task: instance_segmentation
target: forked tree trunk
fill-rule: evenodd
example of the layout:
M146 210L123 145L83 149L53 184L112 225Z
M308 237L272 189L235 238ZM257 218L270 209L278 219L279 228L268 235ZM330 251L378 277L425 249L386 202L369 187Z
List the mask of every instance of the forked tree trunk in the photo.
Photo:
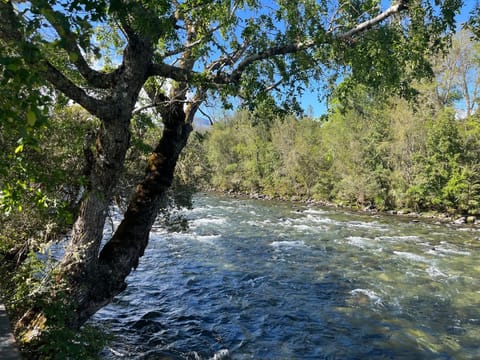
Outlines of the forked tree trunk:
M167 108L163 109L162 114L164 125L162 137L149 158L143 181L136 188L123 219L112 237L99 252L99 246L107 209L114 189L107 184L102 184L108 193L96 192L94 188L89 189L79 214L74 231L78 231L75 242L70 244L60 265L56 279L61 285L52 290L51 298L61 293L63 303L67 301L69 310L67 327L78 329L95 313L108 303L126 287L125 279L137 265L148 243L150 231L173 180L175 167L179 156L186 144L192 129L193 110L187 114L183 109L183 103L173 103ZM26 345L33 340L41 340L41 334L47 323L47 316L42 308L35 308L28 311L16 324L17 333ZM109 175L114 185L118 170L113 167L106 170L102 181L108 181ZM118 153L121 158L124 149L122 144ZM96 230L89 233L88 228Z
M137 267L140 258L143 254L148 242L150 231L164 200L167 192L173 181L175 168L179 155L186 144L192 129L192 125L183 109L183 103L174 103L162 112L164 127L161 139L149 158L145 175L143 181L138 185L120 224L110 240L105 245L97 257L88 259L84 264L84 271L80 272L74 267L64 269L72 292L75 314L72 320L72 326L79 327L97 311L109 302L126 287L125 279L133 268Z
M153 53L150 41L132 35L124 53L124 62L117 75L112 94L108 101L99 99L89 110L101 119L102 124L89 158L87 187L72 233L72 239L52 281L48 301L67 303L69 311L66 326L76 329L82 326L94 313L107 304L126 287L125 278L136 267L148 243L149 233L173 179L175 166L192 130L192 121L199 102L194 105L184 106L187 85L181 86L173 98L178 100L167 102L159 108L164 125L162 137L150 156L143 181L137 187L122 221L114 234L100 251L107 210L122 170L130 139L129 128L131 117L139 92L148 76L148 69ZM33 348L48 324L48 313L39 304L38 308L27 309L25 314L16 323L16 332L25 344L33 341Z

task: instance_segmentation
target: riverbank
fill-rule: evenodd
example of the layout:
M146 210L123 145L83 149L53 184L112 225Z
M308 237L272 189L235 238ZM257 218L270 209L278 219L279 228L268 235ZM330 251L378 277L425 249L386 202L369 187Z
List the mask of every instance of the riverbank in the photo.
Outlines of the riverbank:
M0 304L0 358L3 360L20 360L21 358L19 350L16 346L10 323L8 319L5 307L3 304Z
M480 217L468 215L454 215L446 213L433 211L423 212L412 211L408 209L386 210L380 210L372 206L354 207L335 203L323 200L317 200L309 198L303 198L299 196L293 196L288 198L277 196L270 196L256 192L252 193L237 192L232 190L224 191L213 189L201 190L206 193L215 193L236 198L245 198L261 200L269 200L293 203L299 203L307 205L318 206L335 209L342 209L350 211L375 215L376 214L388 215L401 217L416 221L428 220L443 224L480 226Z

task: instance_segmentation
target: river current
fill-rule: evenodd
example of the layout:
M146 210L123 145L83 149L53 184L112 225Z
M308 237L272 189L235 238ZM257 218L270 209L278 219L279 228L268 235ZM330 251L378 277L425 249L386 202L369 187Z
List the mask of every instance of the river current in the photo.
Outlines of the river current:
M230 198L200 194L195 196L193 209L181 211L189 222L189 231L170 233L154 225L148 248L138 267L128 279L128 288L93 318L93 323L103 325L115 338L102 353L102 359L422 359L480 359L480 232L477 228L449 226L379 215L373 216L298 204Z

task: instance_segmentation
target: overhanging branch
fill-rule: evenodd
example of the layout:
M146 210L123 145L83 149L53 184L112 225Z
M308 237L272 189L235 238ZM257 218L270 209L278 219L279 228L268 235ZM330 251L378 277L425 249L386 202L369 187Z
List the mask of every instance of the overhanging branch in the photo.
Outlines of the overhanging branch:
M226 56L213 62L206 67L207 73L201 74L192 70L161 63L151 65L149 71L149 76L154 76L156 75L168 78L181 82L189 82L199 80L212 86L221 86L229 84L238 84L242 75L247 68L254 63L271 58L296 53L300 51L311 49L323 44L311 39L301 42L295 42L269 48L259 52L244 56L246 48L242 47L233 56ZM356 35L358 35L383 21L388 18L406 9L408 0L400 0L397 4L393 5L375 17L361 23L349 30L335 35L332 31L326 33L325 41L331 41L336 39L345 40L349 40ZM224 66L232 66L239 61L240 61L236 67L229 73L218 71Z
M272 47L260 52L248 56L242 60L234 71L224 81L226 82L237 83L247 67L256 62L273 57L296 53L300 51L309 49L321 45L321 44L312 40L308 40L306 41L287 44L276 47ZM367 30L375 25L380 23L386 19L408 8L407 7L408 0L400 0L397 4L393 5L375 17L359 24L350 30L339 34L325 33L334 39L338 39L347 40Z
M402 0L396 4L391 6L383 12L371 19L365 21L359 24L354 28L344 33L343 33L338 37L342 38L349 38L357 34L367 30L373 26L381 22L389 17L402 11L407 9L407 4L408 0Z
M80 73L91 86L94 87L103 89L111 87L114 77L114 73L104 73L96 71L90 67L79 48L76 35L70 30L68 18L63 13L56 11L45 2L40 5L46 9L41 13L52 26L62 39L63 48L66 50L72 63L76 66ZM35 0L34 4L38 2Z
M70 98L78 103L93 114L98 114L100 102L96 99L90 96L81 88L76 85L47 60L41 56L41 52L37 49L35 45L27 41L24 37L21 31L22 27L11 2L0 1L0 16L2 20L0 23L0 38L7 42L12 44L19 49L26 48L30 48L34 56L24 57L25 62L41 75L45 79Z

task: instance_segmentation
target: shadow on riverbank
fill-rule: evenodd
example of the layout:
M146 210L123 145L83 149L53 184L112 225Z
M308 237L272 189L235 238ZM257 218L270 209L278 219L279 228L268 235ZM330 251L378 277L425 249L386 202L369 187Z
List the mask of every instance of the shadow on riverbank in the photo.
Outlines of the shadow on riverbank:
M3 360L20 360L21 358L20 354L16 346L15 342L9 321L6 312L4 304L0 304L0 358Z

